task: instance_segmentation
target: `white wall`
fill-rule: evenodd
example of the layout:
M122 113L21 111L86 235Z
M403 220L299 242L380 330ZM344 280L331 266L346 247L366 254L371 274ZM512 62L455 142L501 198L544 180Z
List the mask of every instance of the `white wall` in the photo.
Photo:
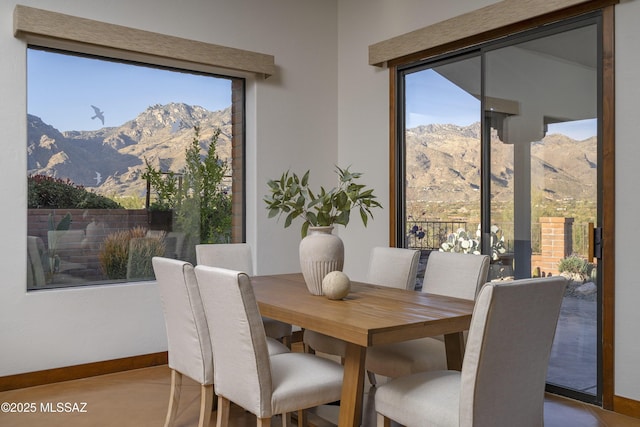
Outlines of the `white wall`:
M248 240L256 249L257 273L267 273L297 270L298 225L284 231L282 225L267 219L262 201L267 181L289 168L300 173L312 167L312 181L331 186L333 163L366 173L363 182L375 188L381 202L388 208L388 71L367 65L368 45L495 2L491 0L470 0L451 2L412 0L319 0L302 2L295 0L218 0L214 2L159 0L115 0L107 2L86 2L75 0L22 0L22 4L98 20L276 55L277 75L249 86L248 191ZM3 131L0 164L0 193L5 201L4 230L4 244L0 249L2 279L0 286L0 376L166 350L159 298L151 284L126 285L25 294L26 180L22 179L26 166L25 46L11 35L14 1L0 1L0 51L4 54L0 74L0 127ZM616 7L616 160L617 164L616 195L616 281L615 394L640 401L640 342L637 338L637 326L640 322L640 285L636 268L636 243L640 238L636 217L640 207L635 184L640 181L640 145L636 141L640 131L638 115L640 52L640 31L635 22L640 13L640 1L624 0ZM356 217L347 229L338 230L345 243L347 258L345 270L352 278L363 279L370 246L388 244L388 216L385 210L378 210L368 228L364 228Z
M313 179L326 186L337 155L337 58L337 10L335 1L251 0L181 1L115 0L104 2L61 0L22 0L20 4L126 26L275 55L278 72L274 77L249 84L247 113L250 118L248 129L248 239L257 249L257 273L297 270L298 227L283 231L283 225L267 219L262 196L267 192L266 181L287 169L302 171L314 167ZM0 122L3 155L0 159L0 187L3 200L4 243L0 249L0 348L0 376L157 352L166 350L164 323L158 294L154 285L150 283L45 291L26 293L26 85L26 46L12 35L14 1L1 0L0 8L0 51L3 55L0 70Z
M637 19L640 15L640 2L636 0L623 0L616 8L615 19L616 31L615 75L616 147L616 227L615 242L616 264L615 325L615 395L640 401L640 344L638 329L640 322L640 272L635 242L640 241L640 227L638 227L638 212L640 212L640 201L638 187L640 180L640 169L637 165L640 161L640 121L638 117L640 113L640 52L640 28L637 24Z

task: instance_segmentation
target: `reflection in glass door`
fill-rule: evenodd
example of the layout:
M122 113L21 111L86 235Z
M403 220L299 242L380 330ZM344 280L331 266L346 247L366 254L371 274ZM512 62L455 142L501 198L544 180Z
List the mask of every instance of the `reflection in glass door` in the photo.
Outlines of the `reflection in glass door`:
M504 257L515 278L521 278L562 274L570 277L570 285L564 300L548 373L548 383L579 393L597 396L598 387L597 364L597 291L598 287L597 270L588 242L589 230L598 221L598 128L598 74L597 27L593 24L488 51L485 56L485 131L490 142L490 222L502 229L510 246L509 257Z

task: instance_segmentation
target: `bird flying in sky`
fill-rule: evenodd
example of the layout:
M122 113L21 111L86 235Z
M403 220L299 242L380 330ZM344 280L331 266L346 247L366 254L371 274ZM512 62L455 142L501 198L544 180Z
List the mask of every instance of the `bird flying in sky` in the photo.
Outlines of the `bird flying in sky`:
M100 173L96 171L96 177L94 178L96 181L96 186L100 185L100 184L102 181L102 177Z
M104 112L100 110L101 109L93 105L90 106L94 109L95 115L91 118L93 119L97 118L101 120L101 121L104 126Z

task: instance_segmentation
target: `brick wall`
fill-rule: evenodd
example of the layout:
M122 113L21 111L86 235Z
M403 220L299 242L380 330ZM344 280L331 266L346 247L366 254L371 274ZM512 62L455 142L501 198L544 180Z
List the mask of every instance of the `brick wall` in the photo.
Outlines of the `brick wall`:
M532 268L534 271L539 268L541 274L548 275L559 275L558 264L561 259L572 254L573 250L573 218L553 217L543 217L539 219L541 226L541 253L532 256Z
M71 214L72 222L70 228L72 230L87 230L87 226L91 223L100 224L104 225L104 229L107 235L114 231L128 229L138 226L147 227L147 211L144 209L133 210L125 209L28 209L28 235L36 236L42 238L46 245L48 243L49 215L52 214L56 225L67 213Z
M147 221L147 211L143 209L138 210L116 209L28 209L28 235L42 238L45 248L59 256L61 271L74 270L87 280L103 280L99 261L100 245L106 236L116 231L125 230L140 226L148 228ZM72 221L68 233L49 233L49 214L53 215L54 222L56 226L67 213L71 214Z

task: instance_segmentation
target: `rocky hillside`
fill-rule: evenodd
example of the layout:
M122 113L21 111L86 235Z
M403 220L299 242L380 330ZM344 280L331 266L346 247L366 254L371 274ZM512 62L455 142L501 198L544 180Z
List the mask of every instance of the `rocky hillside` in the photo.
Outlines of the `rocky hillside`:
M146 182L140 177L145 168L144 158L163 169L178 172L184 167L184 152L194 136L193 126L201 126L201 147L205 148L215 128L220 127L222 131L218 145L219 156L226 161L230 161L230 108L212 113L200 107L174 103L151 106L134 119L116 127L108 127L95 131L62 133L34 116L28 116L28 166L30 174L44 174L70 180L105 195L145 195ZM480 185L480 123L464 127L449 125L433 125L421 126L408 130L407 143L407 200L435 202L441 201L454 202L478 201ZM533 186L545 198L552 200L579 200L593 198L596 184L596 138L578 142L563 135L553 134L531 145ZM494 134L492 146L492 200L507 201L512 198L514 179L513 145L503 144Z
M464 202L478 199L480 186L480 123L464 127L449 125L434 125L420 126L407 131L407 199L433 202L444 201ZM576 141L559 134L552 134L531 145L531 173L533 187L549 200L573 199L578 200L593 198L596 190L597 152L597 142L595 137L582 141ZM491 155L493 167L491 177L492 199L498 201L507 201L512 199L514 180L514 146L503 143L493 134Z
M106 127L96 131L75 131L62 133L35 116L28 115L28 174L42 174L70 180L105 195L136 195L144 197L147 183L140 177L145 168L145 157L155 166L161 165L162 170L178 172L184 167L184 153L194 136L194 126L201 126L200 142L204 152L216 127L222 130L218 142L218 156L228 162L231 156L230 138L231 132L231 116L230 107L224 110L212 112L200 107L177 103L165 105L156 105L149 107L134 119L116 127Z

